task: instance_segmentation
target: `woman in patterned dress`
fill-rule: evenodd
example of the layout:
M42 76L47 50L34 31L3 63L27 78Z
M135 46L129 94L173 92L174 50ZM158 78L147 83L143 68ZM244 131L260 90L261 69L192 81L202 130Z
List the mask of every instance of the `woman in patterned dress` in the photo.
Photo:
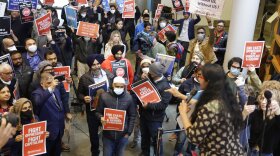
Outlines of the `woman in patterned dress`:
M239 134L242 127L243 120L241 110L234 95L230 91L229 87L225 80L226 80L225 74L221 66L216 64L206 64L202 69L202 75L199 79L201 89L204 90L197 104L193 113L190 119L187 115L187 104L185 100L183 100L179 107L180 115L181 115L184 127L186 130L187 137L191 142L199 147L201 156L240 156L245 155L239 142Z

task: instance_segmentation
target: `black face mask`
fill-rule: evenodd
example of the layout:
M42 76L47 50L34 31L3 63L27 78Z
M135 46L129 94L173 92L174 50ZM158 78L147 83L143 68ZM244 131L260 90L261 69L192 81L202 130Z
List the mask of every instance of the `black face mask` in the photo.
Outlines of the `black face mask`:
M33 118L33 114L31 110L29 110L25 112L21 112L20 116L21 118L21 124L29 124Z

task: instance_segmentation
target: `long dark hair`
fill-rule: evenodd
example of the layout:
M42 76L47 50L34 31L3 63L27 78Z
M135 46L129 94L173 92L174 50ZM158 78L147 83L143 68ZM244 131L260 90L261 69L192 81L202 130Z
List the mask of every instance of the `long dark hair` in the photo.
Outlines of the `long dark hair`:
M232 125L234 126L235 132L239 132L242 126L242 120L243 122L241 110L237 102L236 96L234 95L229 86L228 80L227 82L225 73L223 69L220 65L216 64L206 64L202 69L202 74L205 80L205 81L209 81L207 86L203 92L198 102L192 115L191 122L194 123L197 117L197 115L200 109L209 102L213 100L217 100L219 101L221 106L219 112L223 114L225 117L229 114Z

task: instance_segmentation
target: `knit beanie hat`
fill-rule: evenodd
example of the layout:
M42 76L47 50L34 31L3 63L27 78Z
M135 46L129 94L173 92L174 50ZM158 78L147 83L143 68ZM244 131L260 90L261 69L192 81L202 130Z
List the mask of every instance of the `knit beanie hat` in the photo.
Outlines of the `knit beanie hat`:
M41 62L40 62L38 66L39 75L40 74L41 74L45 68L45 67L50 66L52 67L52 65L49 61L45 60Z
M204 55L200 52L195 52L194 51L193 56L195 55L199 57L202 63L203 60L204 62Z
M94 60L96 60L100 63L98 64L102 64L102 63L104 60L104 55L100 54L91 54L93 55L89 55L87 58L87 63L90 68L91 68L92 64L93 64Z
M115 45L113 46L111 51L114 56L117 52L122 51L120 52L124 53L124 46L122 45Z
M156 62L152 63L149 67L149 73L150 73L158 77L161 77L164 73L163 74L165 67L165 66L159 62Z
M151 60L149 59L143 59L140 64L141 67L143 65L141 64L147 63L151 64Z

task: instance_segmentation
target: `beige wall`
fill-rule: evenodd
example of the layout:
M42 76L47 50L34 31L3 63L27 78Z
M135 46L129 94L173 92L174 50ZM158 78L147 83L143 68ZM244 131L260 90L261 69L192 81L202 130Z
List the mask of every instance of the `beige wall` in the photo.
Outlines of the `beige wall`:
M232 4L233 0L225 0L224 7L221 19L226 20L230 20L232 8ZM161 3L167 5L165 6L173 7L172 4L171 0L162 0ZM204 18L203 17L200 23L199 22L197 26L200 25L200 26L203 25L207 25L206 19ZM182 17L182 13L178 15L177 14L177 18L178 18ZM185 3L185 0L182 0L183 3Z

